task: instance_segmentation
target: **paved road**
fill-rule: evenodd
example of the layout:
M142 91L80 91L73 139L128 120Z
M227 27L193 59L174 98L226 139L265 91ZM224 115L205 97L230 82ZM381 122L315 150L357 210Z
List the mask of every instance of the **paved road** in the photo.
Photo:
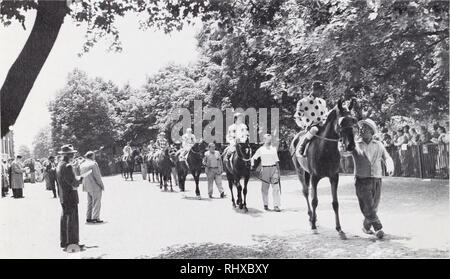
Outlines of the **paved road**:
M188 191L184 197L175 186L175 192L163 192L154 184L144 180L137 174L137 181L124 181L120 176L104 177L106 188L104 193L101 217L107 222L100 225L85 225L84 220L86 205L86 195L80 191L80 239L88 248L82 253L67 254L59 249L59 229L60 205L45 188L43 184L27 184L24 193L26 198L17 200L7 197L0 200L0 258L182 258L186 257L195 258L304 258L319 257L323 258L344 257L380 258L407 257L449 257L450 222L448 181L424 181L412 178L384 178L379 214L385 228L386 238L380 241L361 233L362 218L355 194L352 176L341 176L339 195L342 228L347 234L349 240L340 240L334 229L334 215L331 204L331 195L328 181L323 180L319 183L318 234L312 234L309 228L305 201L301 193L299 183L295 176L287 175L282 178L282 212L263 212L259 181L253 180L249 183L248 206L249 210L246 214L231 207L229 188L225 199L207 198L206 183L202 174L201 188L203 200L196 200L192 181L187 182ZM215 188L215 198L219 194Z

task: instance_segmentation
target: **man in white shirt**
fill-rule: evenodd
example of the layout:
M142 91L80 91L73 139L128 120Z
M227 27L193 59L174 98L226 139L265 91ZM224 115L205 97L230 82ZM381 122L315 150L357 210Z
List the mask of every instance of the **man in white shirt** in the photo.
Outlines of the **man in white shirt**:
M272 144L272 137L269 133L264 136L264 143L255 153L251 159L251 164L253 168L255 159L261 158L261 173L262 189L261 187L263 201L265 210L269 210L268 203L268 196L269 186L272 185L273 199L274 209L276 212L280 212L281 201L280 200L280 195L281 191L279 181L280 177L279 168L279 160L277 150Z

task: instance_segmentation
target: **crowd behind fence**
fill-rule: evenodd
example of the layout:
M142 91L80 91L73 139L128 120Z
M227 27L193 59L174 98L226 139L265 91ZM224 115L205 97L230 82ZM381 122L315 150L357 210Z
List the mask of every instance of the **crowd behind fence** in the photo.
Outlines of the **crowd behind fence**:
M405 149L395 147L387 148L388 153L390 154L394 162L395 171L394 172L394 176L403 177L432 178L439 179L449 179L449 144L443 144L429 143L431 144L412 145ZM341 160L341 172L346 173L353 173L354 168L352 157L343 157Z

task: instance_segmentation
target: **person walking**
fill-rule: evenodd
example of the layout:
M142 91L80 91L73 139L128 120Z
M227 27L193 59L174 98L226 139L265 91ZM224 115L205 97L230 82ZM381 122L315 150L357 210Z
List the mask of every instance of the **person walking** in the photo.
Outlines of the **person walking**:
M49 156L47 161L45 165L44 176L44 177L46 184L46 188L47 190L51 190L53 193L53 198L57 198L56 183L56 170L55 157L53 156Z
M394 169L394 164L386 149L381 142L373 139L373 135L377 133L377 126L373 120L368 118L359 122L360 130L360 139L356 142L356 146L354 150L344 154L353 156L355 167L355 183L356 193L361 211L364 217L363 226L363 232L367 234L375 234L379 240L384 237L383 227L377 215L378 207L381 195L382 177L382 163L386 163L386 170L389 175L393 175Z
M102 191L104 191L104 185L102 181L99 167L95 159L95 155L93 151L88 151L85 155L86 159L80 166L80 170L82 174L91 171L93 172L87 176L83 180L83 191L87 193L87 206L86 223L104 223L100 219L101 199L102 195Z
M215 182L220 194L220 198L224 198L225 194L222 185L222 178L223 166L221 156L219 151L215 150L215 144L210 142L208 151L206 151L204 156L203 163L206 167L205 168L205 172L207 176L208 186L208 193L210 198L214 197L213 196L213 186L214 182Z
M66 249L69 245L74 244L79 245L79 231L78 208L79 199L77 190L83 179L82 178L78 179L75 176L74 169L75 167L74 156L77 151L73 149L72 145L68 144L62 146L60 151L58 153L62 155L62 160L59 162L56 170L58 186L58 194L62 208L62 213L60 221L60 247Z
M16 198L24 198L23 193L24 184L23 173L25 173L25 169L22 163L22 157L21 155L17 155L15 160L11 163L11 186L13 193L13 197Z
M274 209L276 212L280 212L281 202L280 196L281 192L279 181L280 177L279 166L279 160L276 148L272 144L272 136L269 134L264 134L264 143L254 154L251 159L251 163L252 169L254 166L254 161L260 158L261 160L261 178L262 184L261 189L263 202L265 210L269 210L268 203L268 193L270 185L272 185L272 189Z
M5 197L8 193L9 188L8 169L7 161L4 158L1 162L1 197Z

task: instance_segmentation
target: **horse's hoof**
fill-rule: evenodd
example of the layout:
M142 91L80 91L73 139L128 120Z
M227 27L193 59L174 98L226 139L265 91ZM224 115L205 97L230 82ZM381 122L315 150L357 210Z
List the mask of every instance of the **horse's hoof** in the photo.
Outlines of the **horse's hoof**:
M312 229L312 234L319 234L317 229Z
M234 203L232 204L233 208L236 208L236 204Z
M199 194L197 197L198 200L201 200L201 196Z
M243 209L244 208L242 204L240 204L239 207L239 209Z
M247 213L248 212L248 208L246 207L244 207L244 211Z
M337 232L339 233L339 236L341 240L347 240L347 238L346 234L342 231Z

